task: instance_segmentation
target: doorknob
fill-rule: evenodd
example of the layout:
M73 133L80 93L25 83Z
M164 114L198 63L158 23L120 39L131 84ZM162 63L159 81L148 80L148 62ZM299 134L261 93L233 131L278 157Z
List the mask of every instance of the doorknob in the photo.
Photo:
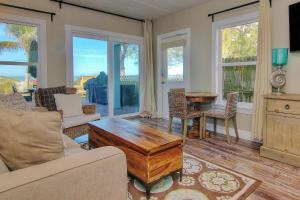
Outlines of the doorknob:
M162 80L161 84L165 84L164 80L163 82Z

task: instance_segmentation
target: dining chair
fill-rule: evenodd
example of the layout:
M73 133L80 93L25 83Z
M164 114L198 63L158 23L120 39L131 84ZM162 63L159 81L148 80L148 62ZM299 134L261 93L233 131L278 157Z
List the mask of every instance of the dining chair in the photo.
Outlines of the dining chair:
M185 88L173 88L169 90L171 91L169 92L185 92Z
M216 134L216 120L219 119L223 119L225 122L225 126L227 138L227 143L229 144L231 143L230 139L229 128L228 123L229 125L229 120L232 120L237 140L239 137L236 116L237 110L237 106L239 94L238 92L232 92L227 94L227 103L225 109L215 108L203 112L203 122L204 120L203 127L203 134L202 138L205 138L206 128L206 121L208 117L214 119L214 131Z
M188 122L190 119L199 118L201 117L202 113L199 111L189 109L188 103L186 99L185 92L182 92L182 90L178 92L178 90L172 90L168 93L169 109L169 126L168 128L170 133L172 130L172 126L173 118L177 118L181 119L182 125L183 142L185 143L185 141L187 133L188 126ZM200 133L200 129L201 125L199 128ZM201 119L200 122L201 124Z

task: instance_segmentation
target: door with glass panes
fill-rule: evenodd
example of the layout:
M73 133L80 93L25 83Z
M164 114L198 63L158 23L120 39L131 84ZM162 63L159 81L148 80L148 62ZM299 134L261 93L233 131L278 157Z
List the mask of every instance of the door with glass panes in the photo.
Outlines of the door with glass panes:
M187 41L185 35L177 36L163 40L161 45L162 53L162 81L162 102L163 104L162 109L163 117L167 119L169 114L168 101L168 93L171 88L186 88L187 82L187 76L186 72L187 64L187 56L186 45Z

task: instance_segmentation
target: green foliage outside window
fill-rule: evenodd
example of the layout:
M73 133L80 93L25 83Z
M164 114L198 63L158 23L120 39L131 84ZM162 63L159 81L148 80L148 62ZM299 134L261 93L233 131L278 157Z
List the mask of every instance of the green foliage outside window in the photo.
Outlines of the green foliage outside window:
M256 62L257 56L258 25L258 23L253 23L234 27L226 28L222 30L222 61L226 66L223 65L223 97L225 100L228 92L234 91L238 91L240 95L240 102L246 102L250 103L253 102L254 89L255 79L255 71L256 65L249 65L249 62ZM237 65L233 63L242 63Z

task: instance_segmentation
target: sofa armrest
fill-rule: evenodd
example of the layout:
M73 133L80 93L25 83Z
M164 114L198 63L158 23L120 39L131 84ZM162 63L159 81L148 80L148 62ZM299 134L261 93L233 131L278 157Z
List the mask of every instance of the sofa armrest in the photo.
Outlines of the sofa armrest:
M84 114L95 114L96 112L96 105L94 104L85 104L87 105L83 105L82 108Z
M76 154L53 161L0 175L0 200L35 200L39 199L48 200L63 200L70 199L74 200L91 199L98 199L123 200L127 200L127 183L128 185L126 158L125 154L119 149L112 147L105 147Z

